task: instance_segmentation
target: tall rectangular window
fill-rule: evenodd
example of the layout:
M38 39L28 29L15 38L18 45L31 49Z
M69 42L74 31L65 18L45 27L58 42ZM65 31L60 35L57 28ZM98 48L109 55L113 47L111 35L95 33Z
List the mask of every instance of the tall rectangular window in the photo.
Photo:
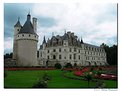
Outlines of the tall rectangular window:
M72 59L72 55L70 54L69 58L70 56L70 59Z
M78 50L79 52L80 54L80 49Z
M49 60L49 55L47 57Z
M49 49L48 52L49 54Z
M74 59L76 59L76 54L74 54Z
M61 52L61 48L59 48L59 52Z
M59 59L61 59L61 55L59 55Z
M78 56L79 58L80 61L80 55Z
M76 48L74 48L74 52L76 52Z
M70 52L72 52L71 48L70 47Z

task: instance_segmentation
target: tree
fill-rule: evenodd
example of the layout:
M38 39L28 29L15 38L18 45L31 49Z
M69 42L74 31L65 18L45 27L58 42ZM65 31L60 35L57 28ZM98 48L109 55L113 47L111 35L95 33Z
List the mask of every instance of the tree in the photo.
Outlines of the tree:
M12 58L13 54L14 53L7 53L4 55L4 59L8 58Z
M110 47L107 45L103 43L101 44L103 45L99 45L104 48L106 53L107 59L107 63L111 65L117 65L117 45L114 45Z
M88 82L88 87L90 87L90 82L92 79L91 73L90 75L89 73L84 76L85 78Z
M56 63L54 66L55 68L59 69L63 68L62 67L60 63Z

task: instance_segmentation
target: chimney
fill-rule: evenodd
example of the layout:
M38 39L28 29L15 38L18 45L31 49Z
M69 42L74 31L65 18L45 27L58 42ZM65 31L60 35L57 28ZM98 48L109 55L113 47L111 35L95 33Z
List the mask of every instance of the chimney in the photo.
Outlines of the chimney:
M33 17L33 27L36 34L37 32L37 18Z

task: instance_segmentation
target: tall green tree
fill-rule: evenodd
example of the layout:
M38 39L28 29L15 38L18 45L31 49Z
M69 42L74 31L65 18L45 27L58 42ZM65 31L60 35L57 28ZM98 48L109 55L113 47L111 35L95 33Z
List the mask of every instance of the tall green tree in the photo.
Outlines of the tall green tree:
M102 45L103 47L104 48L107 55L106 54L107 58L107 61L109 65L117 65L117 45L114 45L110 47L107 45L103 43L102 43L101 47Z

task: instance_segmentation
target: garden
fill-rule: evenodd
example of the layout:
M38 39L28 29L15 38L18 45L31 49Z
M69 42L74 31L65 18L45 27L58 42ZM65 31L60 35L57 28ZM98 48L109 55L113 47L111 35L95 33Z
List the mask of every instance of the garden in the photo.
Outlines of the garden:
M82 67L80 68L65 68L61 69L49 68L5 68L4 77L4 87L7 88L117 88L118 84L117 83L117 71L116 67Z

